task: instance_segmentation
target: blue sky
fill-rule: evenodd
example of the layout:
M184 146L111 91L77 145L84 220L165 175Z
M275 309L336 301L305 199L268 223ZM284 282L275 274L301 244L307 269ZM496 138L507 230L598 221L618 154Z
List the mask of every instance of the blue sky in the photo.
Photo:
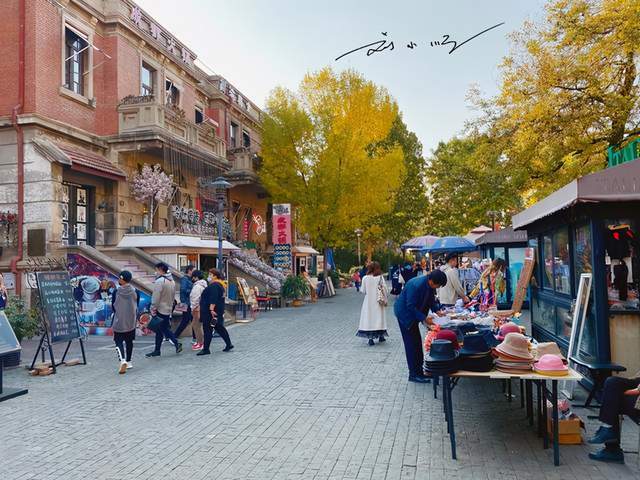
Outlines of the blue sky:
M329 66L337 69L354 68L375 82L386 87L397 100L409 128L415 132L424 145L426 154L440 142L462 131L465 121L475 114L464 99L471 85L476 84L488 95L496 94L499 84L499 64L510 48L508 33L521 28L524 19L540 20L544 17L543 0L518 0L394 1L226 0L137 0L141 7L194 51L205 64L228 79L259 106L263 106L270 91L278 84L295 89L305 73ZM334 61L342 53L383 38L383 30L396 48L368 56L362 51ZM447 47L430 47L429 42L441 40L445 34L460 42L500 22L506 24L471 41L449 55ZM405 46L413 41L418 45L411 50Z

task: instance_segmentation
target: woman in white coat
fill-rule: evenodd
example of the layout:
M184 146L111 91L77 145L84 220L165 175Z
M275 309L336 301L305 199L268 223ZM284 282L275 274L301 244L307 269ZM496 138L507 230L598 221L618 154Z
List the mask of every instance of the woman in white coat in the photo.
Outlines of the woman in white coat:
M368 265L367 273L362 280L361 292L365 294L365 298L362 306L359 327L357 336L367 338L370 346L374 345L374 339L378 338L380 342L384 342L386 337L388 336L386 318L386 304L388 297L388 292L386 283L382 274L381 265L377 262L373 262ZM378 300L378 290L381 289L384 300L384 305L381 305Z

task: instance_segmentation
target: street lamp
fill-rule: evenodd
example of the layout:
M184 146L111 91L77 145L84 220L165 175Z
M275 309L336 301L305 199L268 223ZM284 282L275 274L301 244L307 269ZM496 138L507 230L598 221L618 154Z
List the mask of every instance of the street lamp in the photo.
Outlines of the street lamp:
M222 228L223 220L223 215L226 204L226 192L232 185L222 177L218 177L210 184L215 190L216 205L218 237L218 254L217 267L223 276L224 274L222 266L223 262L223 232Z
M359 267L361 264L361 258L360 241L361 235L362 237L363 230L358 228L353 232L356 234L357 238L357 249L358 261Z

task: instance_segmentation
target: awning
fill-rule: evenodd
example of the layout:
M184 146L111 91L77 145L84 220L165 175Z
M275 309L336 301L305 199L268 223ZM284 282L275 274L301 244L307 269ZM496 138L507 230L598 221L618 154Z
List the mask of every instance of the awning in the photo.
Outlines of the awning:
M292 253L297 253L309 255L317 255L321 254L318 251L311 247L307 246L294 246L292 250L294 252Z
M432 246L434 242L440 238L440 237L432 235L424 235L426 236L421 236L413 238L409 240L401 245L401 249L418 249L420 250Z
M117 247L126 248L197 248L207 250L217 251L218 245L218 241L213 239L204 239L194 236L174 234L160 234L124 234ZM240 250L240 248L223 239L223 250Z
M43 137L36 137L33 142L38 151L51 161L69 166L73 170L117 181L122 180L127 178L126 173L116 165L112 163L103 156L89 150L63 143L55 142L49 140Z
M518 243L528 242L527 232L523 230L516 231L511 227L510 227L493 232L486 233L475 241L476 245L495 244Z
M578 203L601 202L640 201L640 160L635 160L621 165L588 175L573 181L522 212L513 217L512 221L514 229L521 229L547 216Z

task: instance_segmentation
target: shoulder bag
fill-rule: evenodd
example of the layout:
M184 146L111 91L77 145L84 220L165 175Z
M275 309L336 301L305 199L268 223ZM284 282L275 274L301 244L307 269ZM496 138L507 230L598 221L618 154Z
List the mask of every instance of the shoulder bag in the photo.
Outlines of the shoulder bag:
M384 307L386 307L388 303L387 296L384 284L383 276L381 274L380 277L377 288L377 300L378 304Z

